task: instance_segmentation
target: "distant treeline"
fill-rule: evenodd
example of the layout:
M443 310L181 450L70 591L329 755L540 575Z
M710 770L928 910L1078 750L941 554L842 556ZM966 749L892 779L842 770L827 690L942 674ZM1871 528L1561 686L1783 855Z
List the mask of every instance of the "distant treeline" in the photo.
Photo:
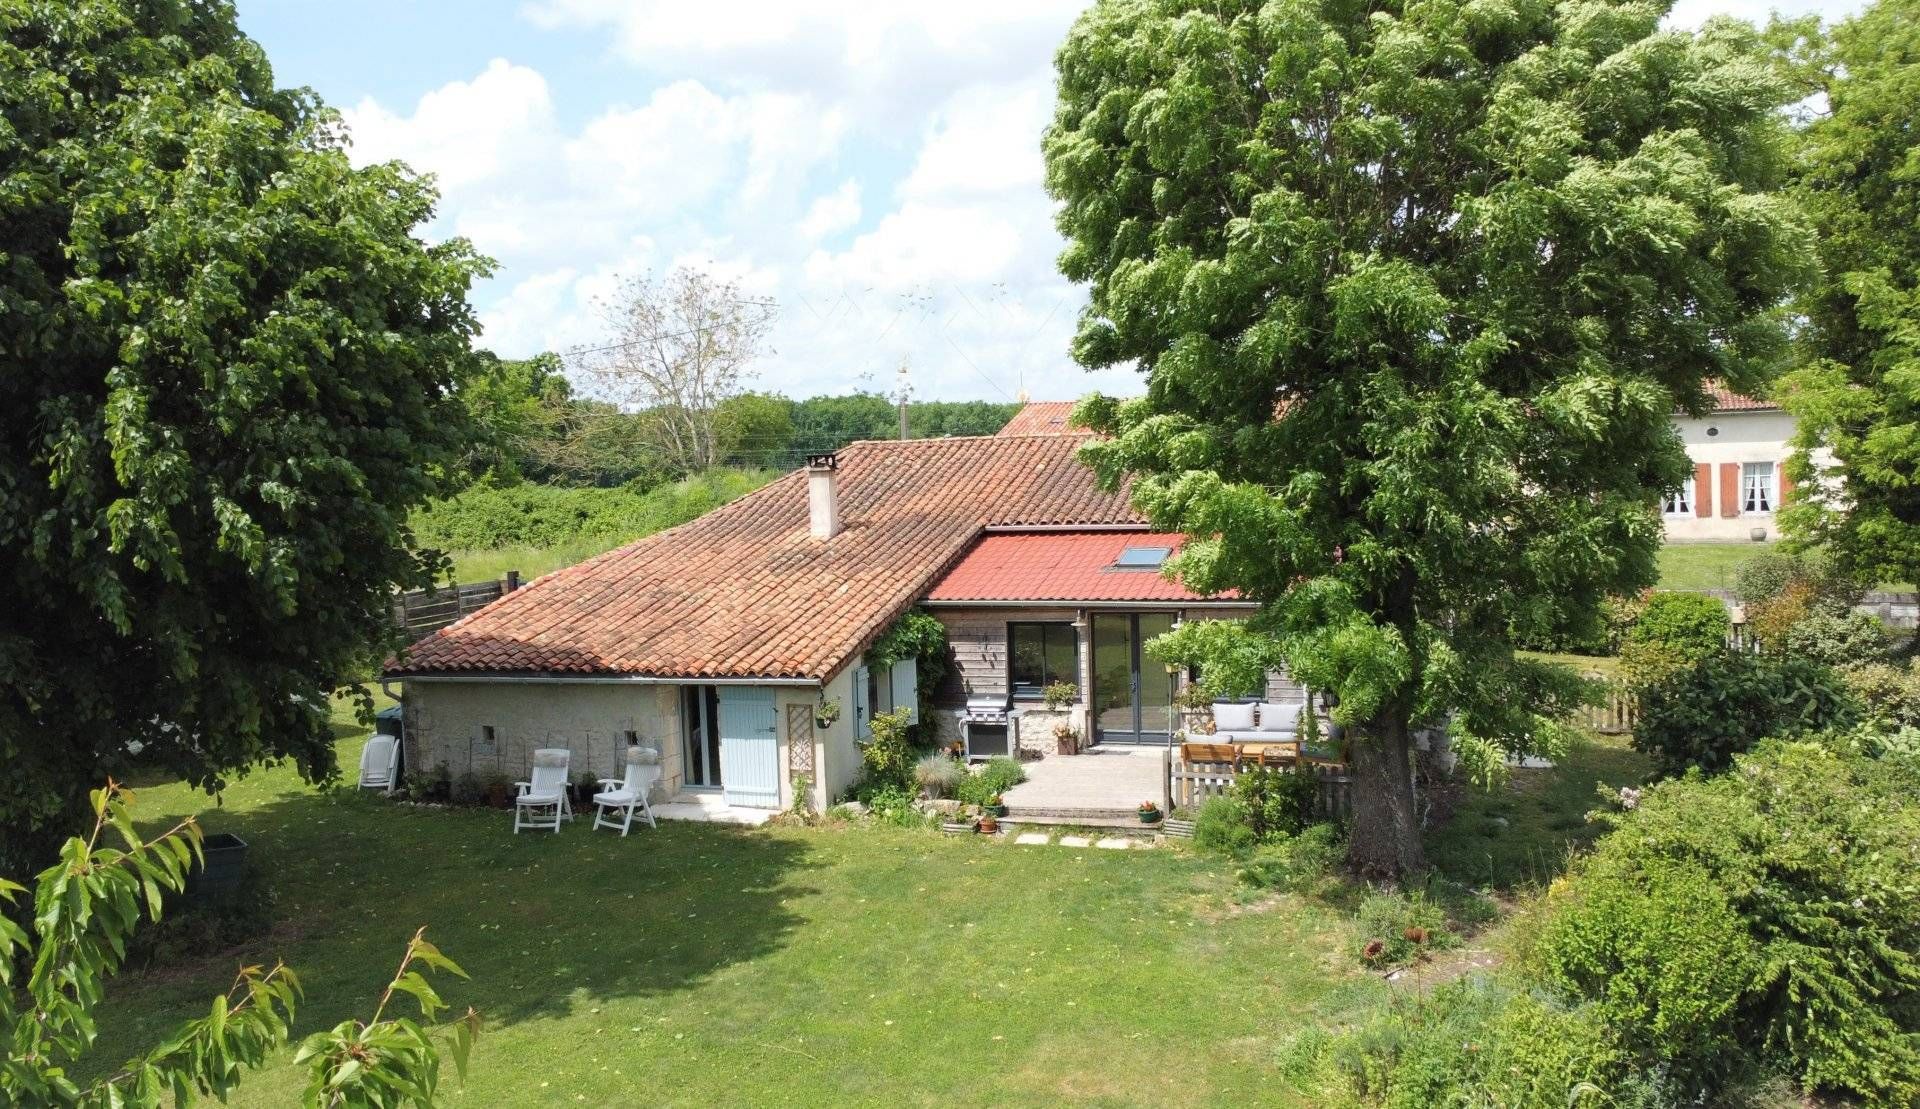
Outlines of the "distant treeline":
M466 467L475 482L499 487L525 481L548 485L651 488L688 475L695 467L674 460L674 452L663 443L658 413L623 411L608 403L578 395L556 355L513 361L484 356L481 372L461 386L479 433ZM897 438L898 410L891 399L871 392L795 400L778 394L749 392L719 400L707 416L715 430L719 464L744 469L790 470L809 453L837 450L856 440ZM915 438L994 434L1019 410L1016 403L930 401L909 403L909 434Z

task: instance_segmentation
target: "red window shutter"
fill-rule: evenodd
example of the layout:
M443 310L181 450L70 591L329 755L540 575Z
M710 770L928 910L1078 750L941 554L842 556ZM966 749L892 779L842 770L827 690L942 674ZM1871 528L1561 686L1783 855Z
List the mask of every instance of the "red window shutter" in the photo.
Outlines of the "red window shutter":
M1703 518L1711 517L1714 504L1712 466L1708 463L1696 463L1694 477L1695 511L1697 516Z
M1740 463L1722 463L1720 467L1720 513L1722 517L1734 517L1739 515L1741 510L1740 488L1741 467Z
M1779 504L1775 508L1782 507L1788 503L1794 484L1785 469L1786 462L1783 458L1776 466L1778 482L1778 494Z

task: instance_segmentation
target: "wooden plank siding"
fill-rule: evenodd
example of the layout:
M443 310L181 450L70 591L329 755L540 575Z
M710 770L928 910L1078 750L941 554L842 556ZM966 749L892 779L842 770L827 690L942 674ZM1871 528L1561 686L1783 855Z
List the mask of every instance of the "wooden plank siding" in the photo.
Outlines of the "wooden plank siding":
M938 703L941 707L962 708L969 697L992 697L1003 700L1008 694L1008 651L1007 628L1008 622L1073 622L1077 611L1071 608L1011 608L967 609L941 607L929 610L947 627L951 664L939 690Z

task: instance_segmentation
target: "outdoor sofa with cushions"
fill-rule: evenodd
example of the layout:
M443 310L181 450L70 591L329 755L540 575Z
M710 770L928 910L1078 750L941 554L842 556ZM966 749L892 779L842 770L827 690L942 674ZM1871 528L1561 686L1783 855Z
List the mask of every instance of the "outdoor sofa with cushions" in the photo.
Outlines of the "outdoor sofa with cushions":
M1208 739L1217 744L1249 744L1294 742L1300 740L1300 722L1306 707L1304 703L1272 703L1215 702L1213 706L1215 733ZM1339 762L1340 727L1323 721L1318 742L1302 752L1310 761Z
M1213 709L1215 728L1213 742L1224 743L1288 742L1298 738L1300 717L1305 705L1298 703L1266 703L1214 702Z

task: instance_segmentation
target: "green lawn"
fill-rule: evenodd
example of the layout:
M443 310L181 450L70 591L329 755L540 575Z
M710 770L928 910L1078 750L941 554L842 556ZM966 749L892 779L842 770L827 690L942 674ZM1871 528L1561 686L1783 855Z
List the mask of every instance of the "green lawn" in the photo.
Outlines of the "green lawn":
M1569 852L1589 844L1603 829L1585 820L1585 813L1600 806L1596 785L1603 784L1611 790L1644 782L1651 769L1645 757L1631 749L1625 736L1589 736L1579 741L1555 769L1511 769L1506 787L1491 791L1468 787L1462 793L1453 819L1429 838L1429 861L1445 874L1473 885L1507 891L1539 887L1564 870Z
M1675 590L1732 589L1734 581L1734 574L1739 565L1756 554L1773 549L1773 542L1759 543L1748 542L1700 542L1667 544L1661 548L1658 561L1660 576L1657 588Z
M409 933L420 924L473 978L441 983L450 1001L479 1008L488 1023L458 1105L559 1105L639 1102L765 1104L1309 1104L1284 1078L1284 1046L1300 1028L1341 1026L1385 1001L1392 987L1355 965L1349 896L1317 901L1254 894L1233 884L1231 865L1179 845L1129 853L1042 847L868 826L758 829L668 823L624 839L574 823L559 835L511 834L506 812L417 809L303 786L283 767L237 781L218 804L177 784L141 790L139 813L150 826L194 812L209 831L237 831L277 887L279 927L241 950L119 980L106 1009L98 1062L113 1063L203 1008L240 962L286 958L308 989L298 1033L367 1012ZM1586 832L1576 819L1591 803L1593 781L1638 778L1638 760L1610 741L1577 750L1565 772L1517 772L1509 790L1465 796L1459 821L1433 840L1434 861L1461 881L1511 888L1549 876ZM283 1061L243 1084L237 1105L292 1104L300 1079ZM340 716L342 766L356 763L360 729Z

